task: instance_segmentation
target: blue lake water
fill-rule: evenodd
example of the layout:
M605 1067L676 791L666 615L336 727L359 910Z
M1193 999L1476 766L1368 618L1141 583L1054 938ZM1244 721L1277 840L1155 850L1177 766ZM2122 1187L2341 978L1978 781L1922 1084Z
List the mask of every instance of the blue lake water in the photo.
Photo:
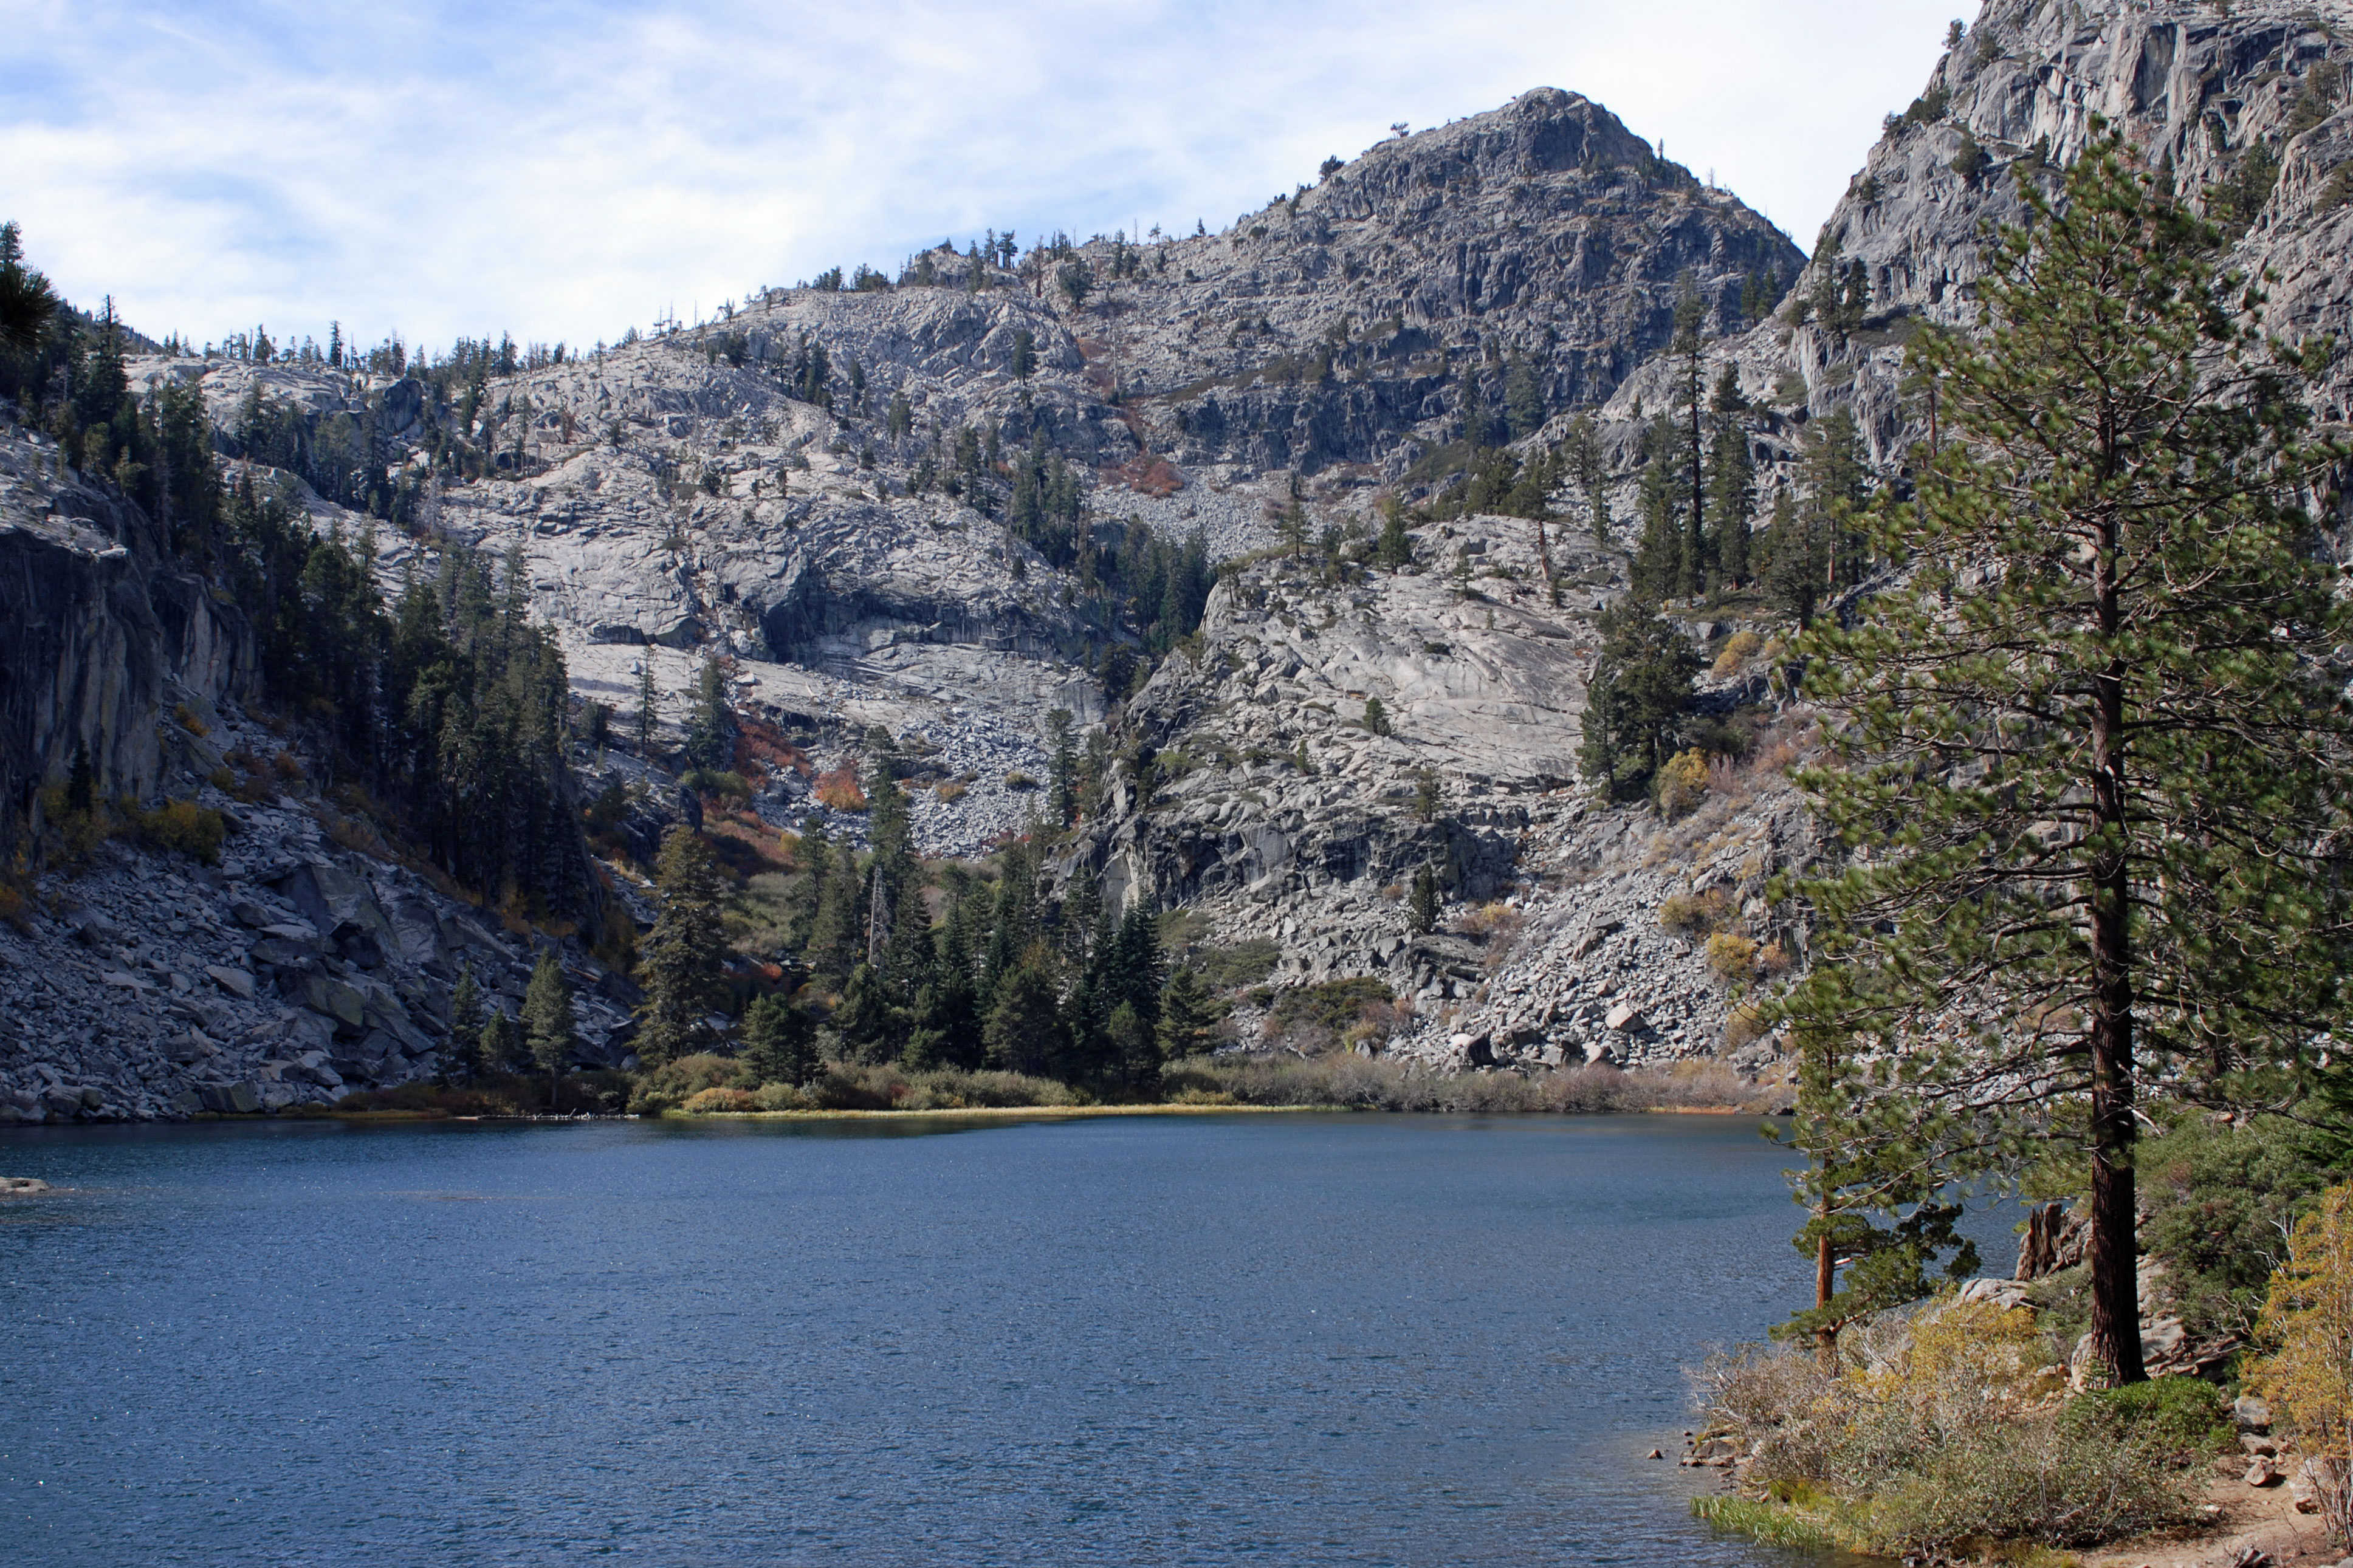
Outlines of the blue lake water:
M1686 1515L1694 1475L1641 1457L1690 1426L1686 1369L1710 1343L1758 1335L1810 1287L1776 1152L1746 1119L1265 1115L1116 1119L955 1129L947 1123L344 1127L305 1123L33 1131L0 1138L0 1173L40 1176L71 1190L0 1206L0 1558L15 1563L851 1563L1753 1564L1788 1560L1715 1535Z

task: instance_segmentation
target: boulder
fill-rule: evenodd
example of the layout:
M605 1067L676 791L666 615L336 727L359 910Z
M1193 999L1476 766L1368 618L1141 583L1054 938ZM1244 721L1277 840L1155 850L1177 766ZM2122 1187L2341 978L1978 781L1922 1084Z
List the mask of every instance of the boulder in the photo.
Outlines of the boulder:
M253 1082L241 1080L234 1083L204 1085L196 1091L203 1108L220 1114L254 1114L263 1108L259 1089Z
M241 999L251 1000L255 991L254 976L248 972L221 965L206 965L205 973L224 991Z
M2232 1414L2235 1425L2243 1432L2268 1433L2273 1417L2266 1403L2253 1394L2242 1394L2233 1402Z
M370 937L389 945L393 937L391 927L365 880L330 864L302 864L280 882L281 890L321 933L342 942L353 932L364 932Z
M360 991L340 981L320 974L303 976L300 990L301 1000L314 1011L337 1020L339 1035L346 1030L355 1036L364 1028L368 1018L366 1001Z
M1622 1033L1640 1032L1645 1022L1642 1011L1630 1002L1620 1002L1610 1009L1604 1018L1605 1026L1612 1032Z

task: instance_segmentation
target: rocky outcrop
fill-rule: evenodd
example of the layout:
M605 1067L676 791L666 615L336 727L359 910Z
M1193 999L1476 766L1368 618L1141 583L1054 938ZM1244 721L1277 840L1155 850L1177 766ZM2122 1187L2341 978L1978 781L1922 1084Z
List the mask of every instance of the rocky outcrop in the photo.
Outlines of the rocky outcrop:
M145 516L109 486L90 482L59 463L53 442L16 426L0 404L0 855L13 848L13 835L40 821L42 790L65 783L78 757L87 757L100 795L147 798L182 759L159 721L177 703L223 700L241 693L253 670L252 633L240 612L218 602L201 581L171 570Z
M337 816L297 781L259 800L225 794L210 783L185 793L195 805L221 812L232 828L216 866L116 842L97 846L90 866L41 875L14 921L0 924L0 1122L175 1119L202 1112L247 1113L334 1100L354 1089L393 1085L431 1074L443 1065L452 986L461 971L471 972L488 1005L515 1015L539 952L559 952L576 996L579 1066L614 1066L626 1056L633 988L575 945L535 933L518 934L405 867L344 848L329 832ZM193 743L270 755L275 737L225 707Z
M2177 189L2237 231L2230 263L2265 288L2267 327L2291 339L2341 330L2353 314L2353 285L2344 259L2353 242L2353 208L2338 174L2353 158L2353 96L2344 86L2353 12L2345 5L2253 0L2220 7L2187 0L2082 5L2038 0L1989 0L1960 46L1941 58L1910 111L1894 116L1821 231L1795 296L1810 296L1827 268L1862 265L1870 286L1868 314L1855 331L1784 317L1716 342L1714 357L1738 365L1748 395L1798 417L1851 407L1880 466L1899 467L1911 442L1925 436L1926 409L1910 405L1902 389L1903 345L1922 321L1967 326L1977 321L1976 285L1991 258L1986 227L2023 222L2020 172L2055 195L2063 170L2091 137L2095 118L2121 132L2152 166L2165 166ZM2233 219L2211 193L2232 185L2253 158L2274 157L2281 172L2256 213ZM1660 363L1628 379L1607 412L1630 426L1639 405L1662 406L1672 371ZM2353 408L2353 356L2338 352L2316 397L2321 418L2343 421Z

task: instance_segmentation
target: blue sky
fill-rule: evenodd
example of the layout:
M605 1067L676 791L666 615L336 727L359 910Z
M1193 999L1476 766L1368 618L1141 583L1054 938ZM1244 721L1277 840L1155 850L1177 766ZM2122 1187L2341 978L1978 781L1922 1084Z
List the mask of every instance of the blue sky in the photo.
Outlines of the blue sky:
M1953 0L1295 0L1292 3L1041 0L987 6L890 0L842 4L349 3L175 4L0 0L0 216L22 222L30 256L79 303L110 293L133 325L207 341L254 324L323 339L331 317L365 342L392 331L438 348L461 332L585 343L839 265L895 267L917 247L1010 226L1026 242L1043 229L1222 226L1406 122L1419 128L1487 110L1535 85L1586 92L1685 164L1737 192L1807 245L1890 111L1910 101L1937 56Z

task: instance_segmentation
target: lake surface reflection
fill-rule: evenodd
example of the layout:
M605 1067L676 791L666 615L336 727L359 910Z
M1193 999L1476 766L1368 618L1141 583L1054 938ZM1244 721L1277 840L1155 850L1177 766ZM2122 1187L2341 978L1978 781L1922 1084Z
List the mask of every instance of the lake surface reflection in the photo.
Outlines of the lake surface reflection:
M644 1563L1749 1564L1787 1560L1717 1536L1686 1517L1690 1475L1640 1457L1689 1426L1685 1368L1712 1342L1757 1334L1807 1288L1778 1152L1746 1118L1517 1119L1238 1114L952 1128L953 1123L349 1127L304 1123L37 1131L0 1139L0 1169L73 1189L0 1208L0 1552L16 1563L543 1563L607 1555Z

